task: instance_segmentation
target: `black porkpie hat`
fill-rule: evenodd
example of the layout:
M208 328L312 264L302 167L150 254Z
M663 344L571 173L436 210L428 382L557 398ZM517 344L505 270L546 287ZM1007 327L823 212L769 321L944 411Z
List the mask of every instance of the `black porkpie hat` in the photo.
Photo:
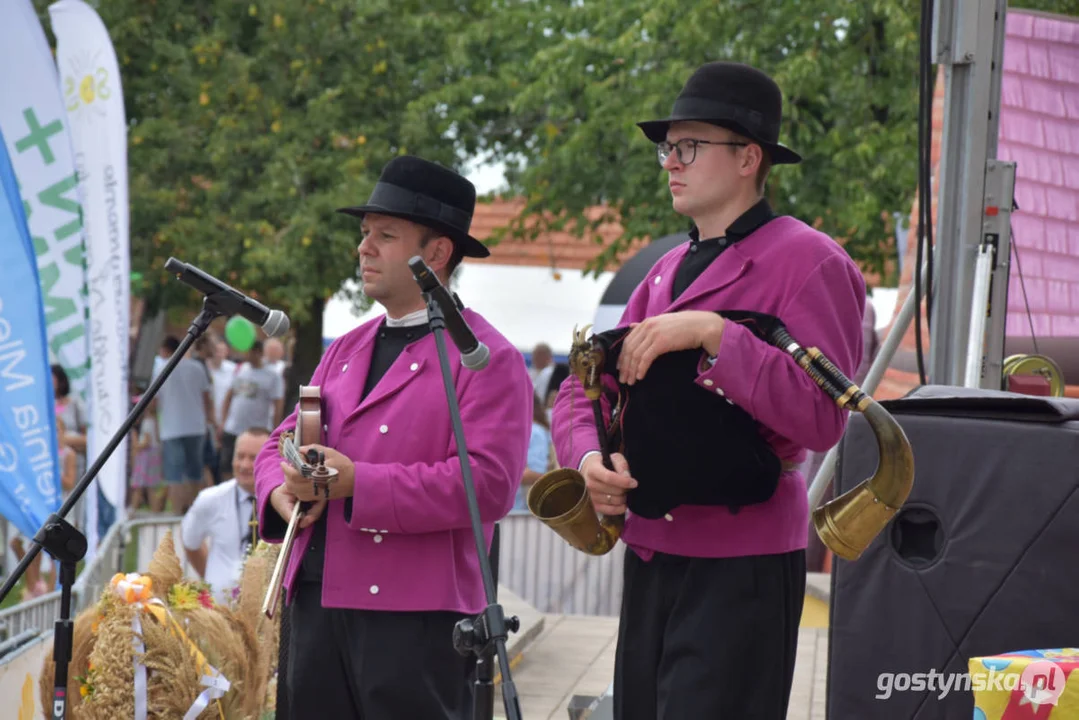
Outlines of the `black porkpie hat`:
M728 62L712 62L699 67L688 80L675 101L670 116L664 119L637 123L645 135L655 143L663 142L671 124L678 121L701 121L724 127L751 139L766 151L774 164L795 164L801 161L801 156L778 142L782 113L782 94L777 84L766 73L747 65Z
M387 163L366 204L355 207L342 208L337 211L362 218L367 212L402 218L433 229L450 238L469 257L486 257L490 255L488 248L469 234L476 201L476 190L471 182L457 173L437 163L412 156L400 156Z

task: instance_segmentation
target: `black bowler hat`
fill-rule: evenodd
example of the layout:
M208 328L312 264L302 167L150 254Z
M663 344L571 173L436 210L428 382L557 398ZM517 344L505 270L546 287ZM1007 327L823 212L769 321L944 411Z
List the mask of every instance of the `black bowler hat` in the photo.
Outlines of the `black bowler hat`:
M368 213L373 213L402 218L439 231L461 248L466 257L488 257L490 253L486 246L469 234L476 198L476 190L471 182L457 173L439 164L412 156L400 156L387 163L366 204L358 207L340 208L338 212L361 217Z
M732 130L758 143L770 156L773 164L795 164L801 162L801 156L778 142L782 111L782 96L778 85L765 73L747 65L728 62L712 62L699 67L685 84L675 101L670 116L665 119L637 123L650 140L657 143L665 141L669 126L676 121L697 121L710 123Z

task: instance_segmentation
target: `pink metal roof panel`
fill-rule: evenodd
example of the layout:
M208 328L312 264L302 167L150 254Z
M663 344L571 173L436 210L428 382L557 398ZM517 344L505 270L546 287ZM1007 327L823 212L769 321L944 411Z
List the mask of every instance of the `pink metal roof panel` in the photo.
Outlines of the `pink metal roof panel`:
M1029 338L1031 323L1037 335L1049 337L1079 337L1079 20L1020 11L1008 11L998 155L1000 159L1016 162L1016 201L1019 207L1012 218L1013 241L1021 262L1012 264L1009 288L1007 334ZM1020 284L1019 268L1025 282Z

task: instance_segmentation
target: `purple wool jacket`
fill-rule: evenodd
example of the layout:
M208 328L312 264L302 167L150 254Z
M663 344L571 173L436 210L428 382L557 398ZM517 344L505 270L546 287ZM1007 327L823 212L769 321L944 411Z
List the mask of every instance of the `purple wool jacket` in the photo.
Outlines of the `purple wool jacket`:
M345 519L345 499L329 502L322 593L323 607L400 611L443 610L475 614L486 606L476 549L434 336L430 334L407 347L365 399L361 400L381 315L340 337L328 347L309 383L321 388L324 444L340 451L356 463L351 518ZM510 511L525 468L531 430L533 390L522 354L477 313L466 309L462 312L478 339L490 348L490 363L480 372L463 369L457 349L445 335L488 552L495 523ZM260 532L268 542L281 542L285 525L268 501L271 491L284 482L277 447L279 434L296 428L295 409L272 434L255 461L256 492ZM310 526L297 535L286 571L287 600L291 601L297 570L313 530ZM267 536L263 530L274 527L281 532ZM268 525L268 512L277 519Z
M722 252L673 304L671 298L676 271L688 251L688 242L671 250L658 261L631 296L618 327L622 327L662 313L690 310L744 310L776 315L799 344L818 347L848 378L854 374L862 355L862 318L866 300L865 281L859 269L837 242L796 219L780 215ZM844 432L848 415L802 370L788 353L757 338L746 327L727 321L715 365L708 365L704 351L696 383L702 392L716 392L742 408L764 426L763 433L781 460L798 463L805 459L807 450L826 451L838 442ZM784 472L774 495L765 503L743 507L737 514L718 506L679 506L662 519L650 520L627 513L622 540L647 561L656 552L695 557L727 557L784 553L807 547L808 509L806 480L796 469ZM577 379L571 375L560 387L553 412L552 433L560 466L578 468L585 453L599 449L592 410ZM604 417L610 418L610 408L604 397ZM608 385L617 381L606 375Z

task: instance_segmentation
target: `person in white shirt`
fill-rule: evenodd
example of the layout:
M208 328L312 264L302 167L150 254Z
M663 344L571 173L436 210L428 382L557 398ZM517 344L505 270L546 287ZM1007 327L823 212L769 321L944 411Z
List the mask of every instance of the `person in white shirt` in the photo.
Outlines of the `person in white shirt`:
M267 428L257 427L245 430L236 439L232 461L235 477L225 482L202 490L182 520L181 537L186 556L194 570L210 584L216 603L227 604L231 599L233 590L238 584L246 556L257 538L256 517L254 509L254 461L270 434Z
M549 345L545 343L538 343L531 353L531 365L529 372L536 393L542 401L546 398L550 389L558 389L549 387L551 376L554 369L553 353Z
M151 404L151 412L156 412L158 419L158 436L162 446L163 472L173 513L184 513L190 506L202 482L207 432L217 433L217 425L213 404L210 376L205 366L193 357L194 349L190 348L165 381ZM180 347L180 340L170 335L162 346L170 356Z
M264 344L264 365L275 372L283 378L287 365L285 358L285 349L283 344L278 338L268 338Z
M220 471L226 476L232 473L231 460L235 439L244 428L259 426L275 427L282 421L284 389L283 378L263 364L263 345L261 341L255 341L248 353L248 362L242 365L233 378L231 386L224 398L222 412L225 420L220 437Z
M228 358L229 347L223 339L215 336L211 340L211 355L206 359L206 364L212 378L215 413L219 424L223 426L226 419L222 413L225 398L232 384L233 379L239 368L238 364Z
M217 427L222 429L226 420L223 410L226 396L232 386L232 382L239 369L237 364L228 358L229 348L225 340L215 335L206 335L208 342L208 351L204 360L212 382L212 391ZM213 477L214 484L219 484L222 480L222 466L220 440L215 433L208 439L206 447L207 463Z

